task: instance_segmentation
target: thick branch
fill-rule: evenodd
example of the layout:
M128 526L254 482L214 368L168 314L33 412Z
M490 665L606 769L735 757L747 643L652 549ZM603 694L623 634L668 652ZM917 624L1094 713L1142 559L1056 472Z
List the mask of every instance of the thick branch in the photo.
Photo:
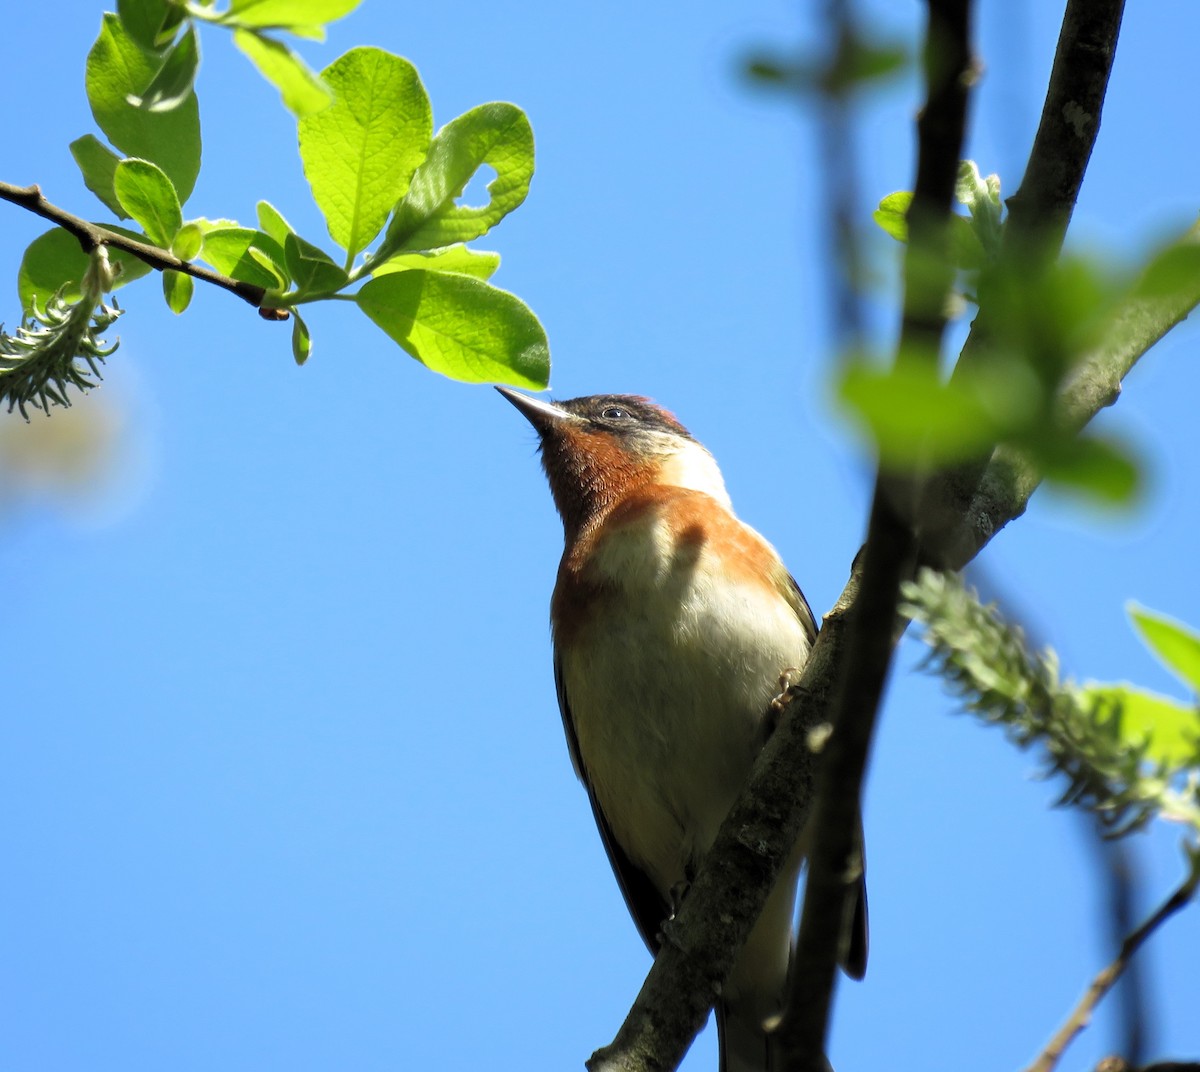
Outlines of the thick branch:
M35 213L67 231L78 239L85 253L100 245L122 250L135 256L156 270L175 270L232 292L256 308L261 307L266 294L265 289L254 284L234 279L208 268L182 260L167 250L117 233L73 215L47 201L37 185L22 187L0 181L0 200L8 201Z
M1053 257L1061 247L1100 127L1101 115L1122 20L1124 0L1068 0L1038 130L1020 188L1007 202L1009 216L1005 230L1004 243L1020 247L1035 243L1043 256Z
M1069 0L1066 6L1040 122L1021 185L1009 200L1001 257L1011 271L1026 271L1055 257L1060 250L1099 130L1102 110L1120 29L1125 0ZM930 545L943 544L978 490L988 459L984 456L944 473L942 496L925 495L922 502L923 529ZM973 325L954 372L957 376L976 364L989 339L988 311L985 305ZM947 564L932 557L928 546L923 553L925 562L938 568Z
M1187 878L1147 921L1126 937L1115 960L1097 975L1067 1021L1026 1072L1052 1072L1064 1052L1077 1035L1085 1029L1095 1008L1116 982L1142 944L1168 919L1191 901L1200 882L1200 867L1193 865Z

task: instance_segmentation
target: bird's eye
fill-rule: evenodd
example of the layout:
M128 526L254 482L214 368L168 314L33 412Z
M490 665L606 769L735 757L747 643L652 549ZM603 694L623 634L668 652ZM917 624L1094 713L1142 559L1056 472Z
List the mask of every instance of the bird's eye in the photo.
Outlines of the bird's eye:
M603 418L613 420L622 420L630 418L631 415L628 410L618 406L609 406L604 409L601 414Z

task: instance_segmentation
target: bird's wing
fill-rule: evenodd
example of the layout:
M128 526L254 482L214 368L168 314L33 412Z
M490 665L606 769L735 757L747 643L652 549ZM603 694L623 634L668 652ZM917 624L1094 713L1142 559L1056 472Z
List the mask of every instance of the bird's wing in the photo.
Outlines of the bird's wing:
M817 640L818 626L813 612L800 587L792 575L788 574L787 579L789 590L786 594L791 597L789 600L801 623L810 647Z
M564 681L560 653L555 645L554 656L554 672L557 695L565 733L572 763L576 773L585 787L606 852L631 916L651 953L656 955L659 948L659 931L672 910L643 870L635 865L619 845L597 799L582 762Z

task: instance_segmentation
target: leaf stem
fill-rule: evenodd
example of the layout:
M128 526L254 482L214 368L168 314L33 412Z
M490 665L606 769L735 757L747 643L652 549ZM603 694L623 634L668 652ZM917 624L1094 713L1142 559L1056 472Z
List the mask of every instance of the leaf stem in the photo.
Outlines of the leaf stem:
M267 295L265 288L224 275L211 269L182 260L169 251L154 245L124 236L69 213L46 200L37 184L24 187L0 181L0 199L22 207L64 229L78 239L84 251L89 253L101 245L126 251L158 271L175 270L229 291L256 308L261 308Z

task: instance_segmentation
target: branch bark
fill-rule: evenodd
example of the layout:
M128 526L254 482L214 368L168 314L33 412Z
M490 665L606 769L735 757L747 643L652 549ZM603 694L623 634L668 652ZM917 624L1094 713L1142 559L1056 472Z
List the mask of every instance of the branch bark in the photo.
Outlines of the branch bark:
M235 279L211 269L182 260L169 251L151 244L132 239L73 215L46 200L37 184L25 187L0 182L0 199L20 206L62 228L77 238L86 253L100 245L126 251L158 271L175 270L229 291L267 315L268 320L277 318L261 308L267 291L260 286Z
M1039 125L1019 189L1007 200L1008 214L1004 228L1000 270L1030 270L1053 259L1060 250L1099 131L1102 111L1122 20L1124 0L1069 0L1065 9ZM986 455L943 473L941 497L925 495L922 502L922 528L930 546L942 544L976 493L989 459ZM955 376L977 364L989 341L988 314L985 302L973 325L954 371ZM933 558L926 547L925 563L938 568L948 565Z

